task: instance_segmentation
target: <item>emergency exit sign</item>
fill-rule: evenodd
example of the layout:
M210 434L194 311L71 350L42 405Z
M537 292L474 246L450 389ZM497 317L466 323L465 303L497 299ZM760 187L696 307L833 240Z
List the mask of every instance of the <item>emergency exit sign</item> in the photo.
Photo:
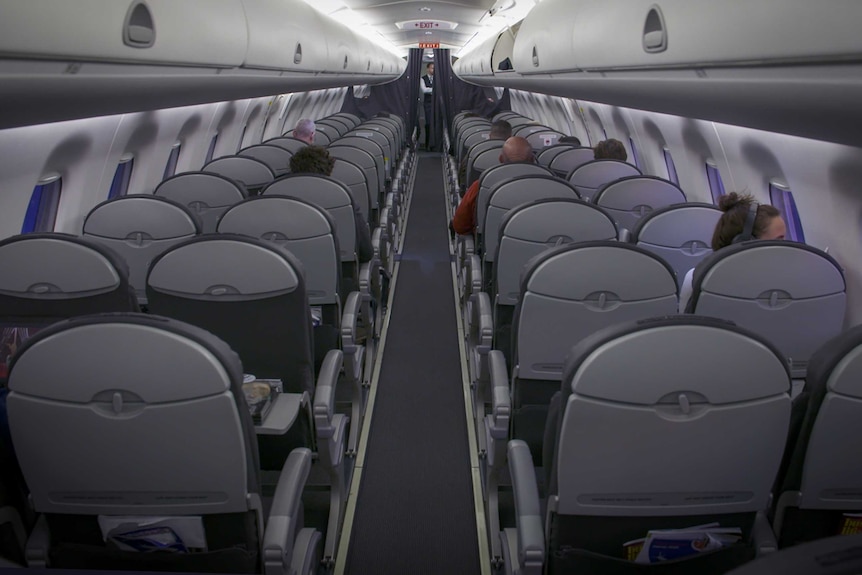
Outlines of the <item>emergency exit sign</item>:
M418 47L421 49L439 49L441 43L437 42L420 42Z

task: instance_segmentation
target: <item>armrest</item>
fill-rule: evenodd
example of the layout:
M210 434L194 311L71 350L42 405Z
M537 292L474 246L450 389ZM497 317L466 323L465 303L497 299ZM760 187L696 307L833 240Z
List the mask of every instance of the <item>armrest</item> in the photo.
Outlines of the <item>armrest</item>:
M319 373L313 401L313 412L317 437L325 439L332 437L335 431L332 425L332 418L335 408L335 398L336 386L343 363L343 352L339 350L330 350L325 357Z
M475 350L479 356L484 356L491 350L493 342L494 325L493 318L493 312L489 295L484 292L480 291L472 296L473 301L471 309L469 332Z
M511 412L511 402L507 368L504 354L500 351L494 350L488 354L490 377L491 382L492 406L489 429L489 433L493 439L499 440L508 438L509 420Z
M508 457L514 497L518 538L518 560L521 573L541 573L544 561L545 547L543 527L539 497L531 453L526 443L520 440L512 440L508 447Z
M469 283L470 289L469 293L475 293L483 291L483 287L482 266L480 258L477 255L473 254L468 257L468 262L469 275L467 279Z
M359 269L358 277L359 289L359 293L362 295L363 299L370 298L371 273L372 265L379 261L377 254L377 250L375 250L375 255L370 262L361 263Z
M774 552L778 550L778 543L774 532L768 520L763 512L757 512L754 523L752 536L756 547L756 552L757 556Z
M619 228L618 237L619 241L629 243L631 240L631 233L628 229L624 228Z
M11 528L20 549L26 549L27 540L26 531L22 520L18 512L14 507L8 505L0 507L0 525L9 524Z
M360 292L354 291L350 293L345 301L341 321L341 337L342 349L345 355L352 355L356 350L356 338L357 324L360 312L360 306L362 302L362 297Z
M292 451L286 461L280 474L265 531L263 545L265 575L281 575L289 571L292 560L294 537L302 514L300 510L302 492L310 472L312 455L310 449L298 448Z

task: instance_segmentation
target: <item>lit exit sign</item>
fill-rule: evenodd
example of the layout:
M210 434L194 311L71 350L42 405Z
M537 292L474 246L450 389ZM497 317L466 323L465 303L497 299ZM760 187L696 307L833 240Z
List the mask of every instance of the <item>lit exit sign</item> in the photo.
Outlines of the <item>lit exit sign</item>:
M421 49L439 49L441 43L437 42L420 42L418 47Z

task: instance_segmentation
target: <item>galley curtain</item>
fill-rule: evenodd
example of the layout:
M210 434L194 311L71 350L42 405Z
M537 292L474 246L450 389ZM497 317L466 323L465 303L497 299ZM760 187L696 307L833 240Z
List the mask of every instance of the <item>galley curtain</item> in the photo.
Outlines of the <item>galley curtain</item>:
M381 111L401 116L405 122L408 135L412 134L417 124L417 120L419 100L419 82L422 72L422 51L417 49L411 49L407 59L407 68L400 78L386 84L370 86L370 90L367 97L355 97L353 87L349 87L340 111L354 114L365 120L371 118Z
M452 122L456 114L464 110L468 110L489 118L501 111L511 109L508 88L498 100L495 88L478 86L462 81L452 70L450 51L446 49L435 49L434 54L435 71L434 96L434 121L432 130L433 150L441 151L438 143L442 141L442 137L444 126L452 133Z

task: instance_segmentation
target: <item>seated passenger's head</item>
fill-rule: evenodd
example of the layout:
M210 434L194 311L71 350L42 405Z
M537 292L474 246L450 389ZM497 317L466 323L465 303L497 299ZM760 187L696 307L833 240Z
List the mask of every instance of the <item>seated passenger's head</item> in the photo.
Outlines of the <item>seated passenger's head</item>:
M326 149L318 146L310 145L299 150L290 158L290 169L291 173L310 173L315 174L330 175L334 167L335 161Z
M532 148L528 140L522 137L514 136L507 139L503 145L499 159L500 163L533 163L535 160Z
M719 200L719 207L723 213L716 225L712 240L712 247L714 251L732 244L735 238L743 234L751 206L756 204L752 196L733 192L723 196ZM758 204L751 234L752 239L771 240L783 240L786 232L786 225L778 209L771 205L765 204Z
M564 136L559 139L559 143L572 144L579 147L582 145L580 139L575 136Z
M300 119L297 123L293 131L293 137L309 144L313 144L315 131L316 127L313 121L309 119Z
M627 159L627 153L623 144L618 140L612 138L599 142L594 149L594 159L612 159L626 161Z
M512 135L512 127L510 123L504 120L499 120L492 123L489 135L489 139L494 140L508 140Z

